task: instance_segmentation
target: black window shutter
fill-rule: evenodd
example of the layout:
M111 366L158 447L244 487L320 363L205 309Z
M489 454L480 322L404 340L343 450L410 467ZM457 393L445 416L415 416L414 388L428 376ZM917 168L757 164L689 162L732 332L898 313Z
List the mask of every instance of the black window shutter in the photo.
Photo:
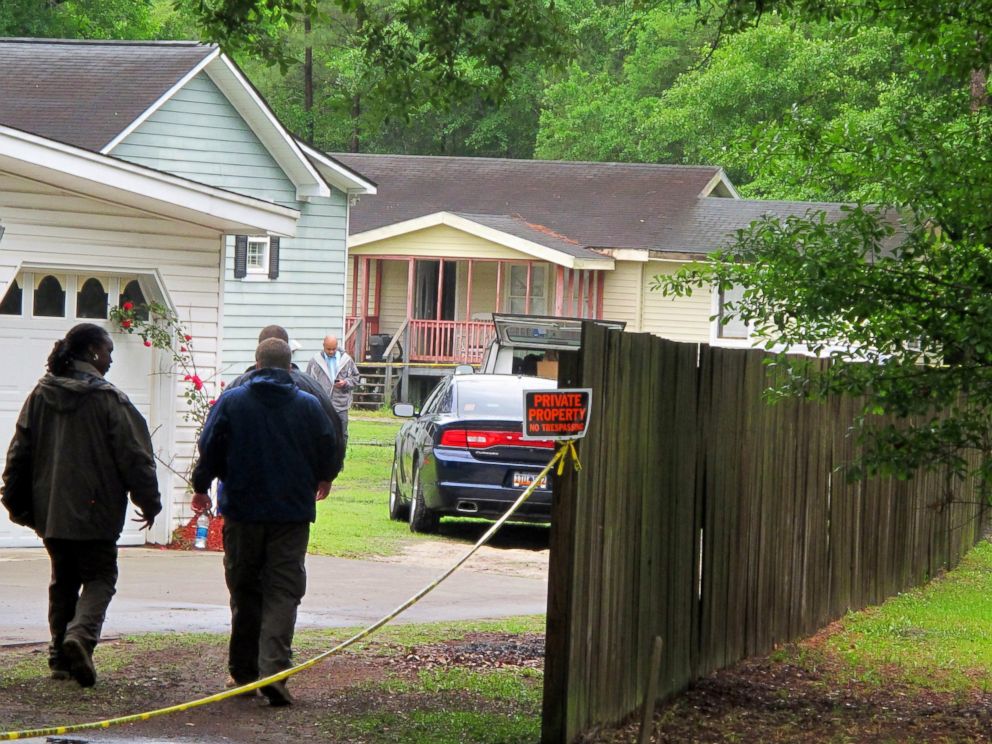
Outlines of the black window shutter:
M235 240L234 271L234 278L244 278L247 274L247 257L248 237L245 235L236 235Z
M274 279L278 278L279 272L280 237L271 237L269 240L269 268L268 275L269 279Z

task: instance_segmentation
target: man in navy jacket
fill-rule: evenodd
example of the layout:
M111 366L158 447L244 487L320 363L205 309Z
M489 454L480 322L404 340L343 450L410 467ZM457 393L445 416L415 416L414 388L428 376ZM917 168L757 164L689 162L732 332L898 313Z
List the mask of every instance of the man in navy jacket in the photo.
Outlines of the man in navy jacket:
M257 370L243 384L222 394L208 417L198 443L200 456L193 474L193 509L199 512L212 506L206 492L215 477L225 482L219 505L224 518L225 577L231 595L232 629L229 647L229 670L234 683L242 685L290 667L297 608L306 590L305 561L310 525L316 518L316 502L327 497L334 468L335 434L317 399L297 388L290 375L291 351L287 342L274 338L263 341L256 351ZM261 688L272 705L289 705L292 701L284 681Z

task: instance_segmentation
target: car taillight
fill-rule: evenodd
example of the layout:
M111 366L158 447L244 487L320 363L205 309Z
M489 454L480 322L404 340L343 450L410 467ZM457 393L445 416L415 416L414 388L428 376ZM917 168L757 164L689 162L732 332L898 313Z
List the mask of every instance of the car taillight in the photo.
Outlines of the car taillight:
M500 446L542 448L554 448L554 442L550 440L523 440L521 432L511 431L465 429L447 429L442 432L439 446L458 447L473 449L482 449Z

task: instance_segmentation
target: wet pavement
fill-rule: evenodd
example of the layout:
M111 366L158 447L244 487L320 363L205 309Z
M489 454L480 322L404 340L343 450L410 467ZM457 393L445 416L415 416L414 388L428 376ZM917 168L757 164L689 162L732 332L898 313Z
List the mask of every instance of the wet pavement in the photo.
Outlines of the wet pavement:
M121 548L119 585L104 627L104 637L147 632L227 632L230 617L221 553L172 551L150 548ZM297 628L365 626L386 615L442 572L435 568L315 556L307 556L308 588L298 615ZM471 561L481 560L478 555L395 622L429 622L479 619L545 613L548 580L470 571ZM47 611L48 556L43 549L0 549L0 645L48 642ZM92 737L62 738L62 742L119 742L136 740L101 738ZM142 740L144 744L157 744L150 740Z

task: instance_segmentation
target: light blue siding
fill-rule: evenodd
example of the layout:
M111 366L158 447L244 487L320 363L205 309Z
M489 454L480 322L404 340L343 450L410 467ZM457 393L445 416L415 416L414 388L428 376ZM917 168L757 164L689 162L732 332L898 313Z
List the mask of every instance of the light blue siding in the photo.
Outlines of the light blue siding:
M259 328L272 323L283 325L303 348L294 355L301 368L318 348L327 332L340 335L343 329L346 267L346 235L348 196L333 188L330 198L314 198L307 202L297 201L294 185L232 105L204 72L194 78L113 150L112 156L302 211L295 238L281 241L279 279L233 278L233 237L226 240L222 362L228 380L253 363Z

